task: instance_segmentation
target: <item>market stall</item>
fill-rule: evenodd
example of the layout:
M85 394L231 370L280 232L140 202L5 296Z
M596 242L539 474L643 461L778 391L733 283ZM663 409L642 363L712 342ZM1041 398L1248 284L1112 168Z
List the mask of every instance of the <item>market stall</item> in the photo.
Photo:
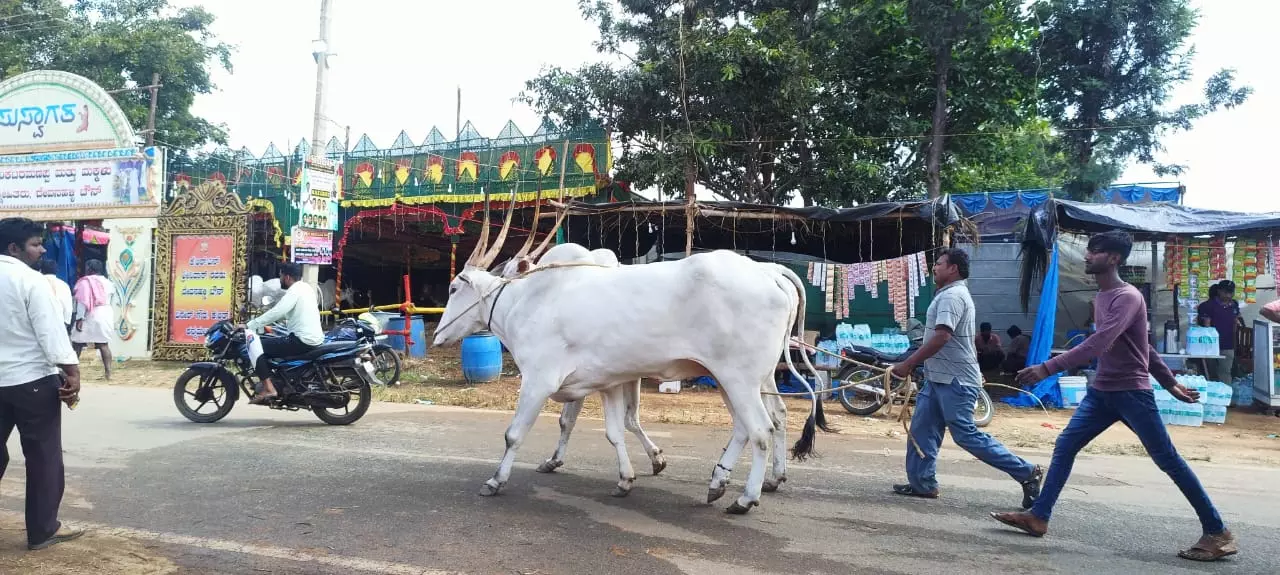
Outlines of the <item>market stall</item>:
M1134 236L1135 249L1121 276L1142 288L1147 300L1151 342L1172 367L1204 376L1206 360L1221 359L1214 330L1197 326L1196 306L1207 298L1211 283L1231 278L1237 286L1235 294L1242 310L1262 305L1260 280L1273 281L1280 254L1280 214L1231 212L1193 208L1171 203L1139 205L1095 204L1052 199L1030 216L1023 242L1023 269L1021 289L1024 312L1035 281L1044 281L1029 365L1046 360L1053 348L1066 348L1069 336L1056 327L1060 293L1086 297L1092 292L1086 282L1068 289L1058 283L1067 276L1056 259L1059 252L1073 244L1078 248L1089 234L1118 229L1127 231ZM1038 384L1033 392L1049 403L1062 404L1056 376ZM1243 362L1235 362L1236 373L1252 371L1252 349ZM1244 342L1253 340L1251 329L1238 330ZM1231 386L1237 381L1219 382Z

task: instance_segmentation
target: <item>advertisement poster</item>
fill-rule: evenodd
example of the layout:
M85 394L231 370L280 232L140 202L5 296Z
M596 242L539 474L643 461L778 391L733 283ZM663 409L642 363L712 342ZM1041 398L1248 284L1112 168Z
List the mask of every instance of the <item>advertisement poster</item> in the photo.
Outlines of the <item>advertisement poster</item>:
M332 264L333 232L306 229L295 226L291 232L291 254L293 262L303 264L328 265Z
M234 237L230 235L180 235L173 238L172 290L170 303L169 334L170 344L203 343L204 334L215 322L231 319L233 296Z
M147 161L133 150L104 151L51 154L37 154L5 157L0 163L0 209L72 208L82 206L133 205L156 203L148 191ZM42 159L52 159L55 161L38 161Z
M337 230L338 214L336 167L333 163L309 160L306 165L305 174L302 183L299 209L301 213L299 223L301 227L316 230L327 230L331 232Z

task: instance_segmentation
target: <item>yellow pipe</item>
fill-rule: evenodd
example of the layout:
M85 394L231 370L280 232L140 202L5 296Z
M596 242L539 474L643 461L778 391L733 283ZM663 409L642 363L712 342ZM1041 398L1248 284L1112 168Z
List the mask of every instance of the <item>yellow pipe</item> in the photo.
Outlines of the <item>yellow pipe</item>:
M341 313L349 315L354 314L359 314L372 311L399 311L403 304L393 304L380 306L341 310ZM410 313L415 314L443 314L446 308L432 307L417 307L415 306L410 308ZM320 311L321 315L332 315L332 311Z

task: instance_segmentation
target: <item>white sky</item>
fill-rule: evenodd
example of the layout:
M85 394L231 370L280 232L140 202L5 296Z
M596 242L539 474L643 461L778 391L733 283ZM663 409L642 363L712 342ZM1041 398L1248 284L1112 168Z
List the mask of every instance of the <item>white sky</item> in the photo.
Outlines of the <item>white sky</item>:
M571 68L600 58L591 44L599 33L578 13L577 0L432 2L413 0L333 0L331 59L327 136L344 137L345 126L350 126L352 146L364 132L380 147L388 147L403 128L419 144L434 125L450 139L454 133L457 86L462 87L462 120L471 120L483 136L495 137L509 118L530 135L540 120L527 106L512 101L545 64ZM1280 130L1280 72L1268 43L1280 13L1280 4L1271 0L1197 0L1202 19L1193 39L1197 49L1193 80L1175 93L1174 104L1196 102L1205 79L1222 67L1236 67L1239 79L1256 90L1244 107L1216 113L1198 123L1193 131L1166 138L1168 152L1161 160L1191 165L1181 181L1188 186L1187 205L1242 211L1280 211L1280 187L1259 169L1275 163L1280 149L1274 139ZM234 74L216 74L217 92L197 98L194 112L230 128L231 148L246 146L258 156L273 142L287 154L300 139L310 138L315 92L315 67L310 53L312 40L318 36L319 0L176 0L177 5L202 4L218 17L214 28L224 40L235 45ZM1133 166L1120 182L1159 181L1147 167Z

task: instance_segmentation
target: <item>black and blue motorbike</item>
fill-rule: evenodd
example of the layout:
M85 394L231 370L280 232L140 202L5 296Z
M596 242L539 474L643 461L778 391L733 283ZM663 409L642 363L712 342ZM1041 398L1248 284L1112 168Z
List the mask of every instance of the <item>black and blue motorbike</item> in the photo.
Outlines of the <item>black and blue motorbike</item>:
M322 421L331 425L348 425L360 419L368 409L371 401L371 385L374 381L373 345L367 341L327 342L300 357L272 358L277 396L264 405L273 409L310 410ZM196 423L213 423L227 416L242 392L252 400L258 380L249 357L246 334L228 321L221 321L210 327L205 334L205 344L212 354L211 361L193 363L178 379L174 389L175 406L184 417ZM283 337L282 331L274 330L268 337Z

